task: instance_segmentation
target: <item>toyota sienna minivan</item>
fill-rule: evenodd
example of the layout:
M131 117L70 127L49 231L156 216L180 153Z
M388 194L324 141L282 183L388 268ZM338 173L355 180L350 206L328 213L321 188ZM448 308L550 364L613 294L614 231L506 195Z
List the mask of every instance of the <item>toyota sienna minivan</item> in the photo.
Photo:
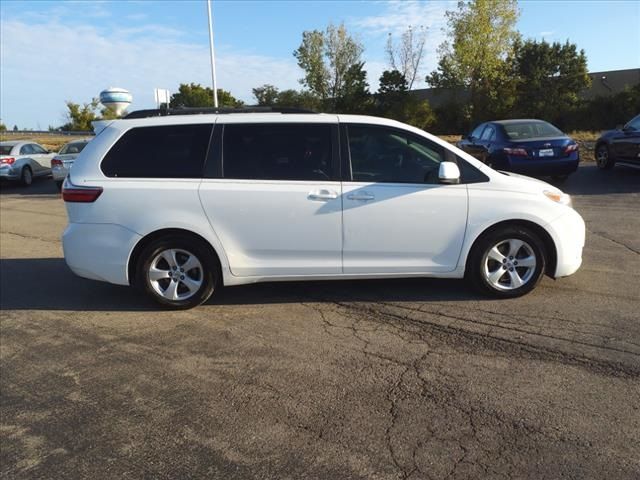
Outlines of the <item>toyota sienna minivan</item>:
M555 278L571 275L580 267L585 236L585 223L572 207L570 197L549 184L518 175L495 171L456 147L422 130L391 120L376 117L246 109L232 112L193 110L140 111L106 124L80 154L63 187L63 196L70 221L62 237L66 264L79 276L124 285L135 285L165 307L188 308L201 304L222 287L268 281L325 280L406 277L465 278L481 292L496 297L516 297L531 291L545 274Z

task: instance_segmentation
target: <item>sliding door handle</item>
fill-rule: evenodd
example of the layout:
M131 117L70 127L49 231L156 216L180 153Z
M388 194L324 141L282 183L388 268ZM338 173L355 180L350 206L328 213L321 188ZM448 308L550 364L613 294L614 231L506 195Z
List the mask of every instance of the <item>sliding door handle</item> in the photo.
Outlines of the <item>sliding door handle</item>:
M353 193L346 196L350 200L362 201L366 201L375 199L375 196L367 192L361 192L357 193Z

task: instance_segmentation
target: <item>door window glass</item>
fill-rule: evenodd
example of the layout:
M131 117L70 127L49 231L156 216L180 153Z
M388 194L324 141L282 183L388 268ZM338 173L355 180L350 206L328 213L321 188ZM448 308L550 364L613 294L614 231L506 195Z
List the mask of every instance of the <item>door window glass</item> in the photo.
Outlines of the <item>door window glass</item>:
M327 124L229 124L224 126L223 145L223 177L235 179L284 180L303 180L314 181L331 180L332 152L331 126Z
M350 125L348 129L352 176L354 181L398 183L438 183L438 172L440 163L444 160L444 148L437 144L425 139L400 130L374 126Z
M34 144L31 145L31 146L35 154L47 154L48 152L44 149L38 145Z
M20 155L34 154L34 151L31 145L29 144L22 146L20 150Z

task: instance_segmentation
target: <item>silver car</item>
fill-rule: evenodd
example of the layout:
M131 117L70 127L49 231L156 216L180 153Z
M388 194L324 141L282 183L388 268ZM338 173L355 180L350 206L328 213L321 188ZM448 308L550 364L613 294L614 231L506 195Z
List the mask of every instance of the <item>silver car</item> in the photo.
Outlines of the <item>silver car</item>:
M74 140L64 145L51 161L52 171L52 177L59 189L61 188L62 184L75 160L90 140L86 139L83 139L81 140Z
M20 181L25 186L31 185L34 177L49 176L51 173L51 161L55 153L50 152L40 145L36 143L28 141L6 141L0 143L0 180Z

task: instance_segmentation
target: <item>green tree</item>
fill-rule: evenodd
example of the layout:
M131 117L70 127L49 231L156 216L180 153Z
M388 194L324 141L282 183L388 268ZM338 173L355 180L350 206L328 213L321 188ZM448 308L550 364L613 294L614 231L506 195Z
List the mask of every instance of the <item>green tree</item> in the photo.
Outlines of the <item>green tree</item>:
M322 110L322 103L318 97L309 91L305 90L300 91L292 89L280 91L276 102L276 106L301 108L316 111Z
M99 102L96 98L89 103L80 104L69 101L65 102L68 110L66 116L67 122L59 129L66 131L92 131L93 128L91 123L99 118L96 115L95 111L98 106Z
M435 123L436 117L427 100L419 100L409 92L408 83L404 75L396 69L391 71L386 71L381 75L377 98L377 106L378 114L385 117L394 119L418 127L416 128L427 129Z
M4 132L7 131L7 128L5 124L0 122L0 132Z
M324 32L316 30L303 32L302 44L293 53L298 61L298 65L304 70L305 75L301 82L316 96L328 104L330 108L335 109L337 102L344 94L347 83L347 72L355 65L360 63L363 47L360 42L348 34L343 23L337 27L330 23Z
M14 125L13 130L13 131L17 131L19 130L17 125Z
M189 84L180 84L178 92L171 96L170 103L170 108L189 107L213 107L213 92L212 88L203 86L194 82ZM229 92L222 89L217 89L219 107L238 107L245 104L236 98Z
M268 84L263 85L252 89L253 94L256 99L258 105L263 106L272 106L276 104L278 99L279 92L278 88L272 85Z
M364 62L360 62L351 66L345 74L343 91L341 96L336 99L336 111L341 113L362 114L370 113L372 102L372 98L366 78L366 72L364 69Z
M591 82L587 68L587 60L584 50L578 51L576 45L568 42L561 44L557 42L551 44L543 41L528 40L524 42L519 41L515 42L514 63L514 75L516 79L516 96L515 109L519 115L529 117L541 118L554 122L560 121L565 113L578 107L580 103L580 92L590 86Z
M457 11L447 12L450 39L440 46L440 58L437 69L427 76L426 81L433 87L469 89L470 97L469 111L465 113L472 122L481 121L505 111L513 101L510 67L514 49L514 42L520 37L515 27L519 14L516 0L471 0L459 2Z

